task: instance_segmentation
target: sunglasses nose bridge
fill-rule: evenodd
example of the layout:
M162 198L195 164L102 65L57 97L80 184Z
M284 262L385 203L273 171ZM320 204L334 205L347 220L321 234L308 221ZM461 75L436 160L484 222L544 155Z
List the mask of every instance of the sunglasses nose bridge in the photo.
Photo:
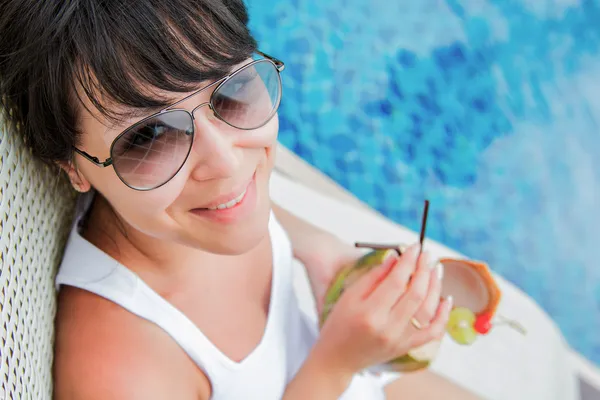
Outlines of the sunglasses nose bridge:
M203 103L194 108L191 112L192 118L196 119L195 118L195 115L196 111L205 106L208 106L212 113L213 112L214 114L214 111L210 102L207 102Z

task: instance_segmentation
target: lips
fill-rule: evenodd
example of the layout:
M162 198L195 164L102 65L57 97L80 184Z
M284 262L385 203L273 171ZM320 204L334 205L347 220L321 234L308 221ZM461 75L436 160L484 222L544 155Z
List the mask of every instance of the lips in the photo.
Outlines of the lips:
M219 204L218 206L212 207L208 207L205 209L212 210L216 210L227 209L233 207L237 204L238 204L242 201L244 197L247 192L246 188L243 192L234 199L229 201L225 203Z
M209 203L201 207L196 208L198 209L203 210L216 210L229 208L234 206L241 201L244 197L250 184L254 180L255 174L250 179L242 185L240 185L235 189L229 193L225 195L219 196Z
M259 204L257 190L257 184L256 179L252 179L246 188L242 188L239 194L234 192L230 195L220 197L224 200L216 200L211 203L213 209L205 208L196 208L191 210L191 214L198 218L211 223L216 223L222 225L234 225L243 221L246 221L254 215Z

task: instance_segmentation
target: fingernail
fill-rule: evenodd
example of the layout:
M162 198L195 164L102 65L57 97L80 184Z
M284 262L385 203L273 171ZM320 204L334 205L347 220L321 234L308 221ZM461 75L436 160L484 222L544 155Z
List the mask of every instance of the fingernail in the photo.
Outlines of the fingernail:
M389 260L397 257L397 253L395 250L391 249L392 250L386 250L386 252L384 255L384 261L389 261Z
M447 302L449 310L450 309L452 309L454 301L453 297L454 296L450 295L447 298Z
M435 266L438 279L441 280L443 279L444 273L444 267L442 263L438 261L436 261L436 266Z
M440 262L439 261L436 257L434 257L428 252L424 252L424 254L427 254L427 259L426 261L428 266L430 270L432 270L438 266L436 265Z
M423 251L421 254L422 260L427 266L431 266L430 265L432 259L431 256L428 251Z
M397 261L397 253L393 250L388 250L384 255L383 260L380 265L384 268L387 268Z
M393 260L397 258L397 253L394 251L396 250L387 250L383 257L382 264L383 265L389 265L392 261Z
M419 252L421 247L419 242L418 242L416 243L415 243L409 247L409 251L416 256L418 256Z

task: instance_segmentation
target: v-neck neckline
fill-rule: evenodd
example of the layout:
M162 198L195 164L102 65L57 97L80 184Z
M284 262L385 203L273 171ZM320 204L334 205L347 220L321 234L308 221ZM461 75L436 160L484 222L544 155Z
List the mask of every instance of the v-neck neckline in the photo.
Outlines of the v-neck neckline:
M151 298L154 304L163 308L170 315L176 316L175 324L181 324L182 330L186 330L193 333L194 341L204 343L208 349L212 352L214 357L219 360L222 364L232 369L238 369L243 367L261 354L267 346L270 338L274 329L275 320L277 319L276 313L279 308L278 301L281 296L277 295L280 286L279 279L280 274L277 265L277 246L270 228L272 254L271 259L272 269L270 291L270 298L265 327L261 338L257 345L240 361L235 361L228 356L206 336L194 322L180 310L151 288L137 275L138 285L138 289ZM133 273L123 265L119 264L122 267Z

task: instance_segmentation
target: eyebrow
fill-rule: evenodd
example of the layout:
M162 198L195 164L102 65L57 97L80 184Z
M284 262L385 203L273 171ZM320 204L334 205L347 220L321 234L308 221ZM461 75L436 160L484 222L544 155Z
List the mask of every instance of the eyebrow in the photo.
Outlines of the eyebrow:
M116 113L121 117L115 118L113 122L110 122L106 125L105 136L112 131L118 131L119 134L124 130L144 119L158 113L168 107L177 100L167 99L168 104L154 107L126 107L122 112Z
M208 87L214 83L221 81L226 77L249 62L247 59L231 68L228 72L221 77L210 81L208 83L204 81L199 87L194 89L187 94L185 94L177 98L165 98L164 100L165 104L154 107L126 107L124 112L118 114L123 116L124 120L116 119L114 123L108 124L104 133L105 136L112 131L118 130L118 134L147 117L149 117L173 106L174 105L179 103L191 95L200 90ZM136 120L140 120L132 122L131 120Z
M202 84L188 92L177 93L176 97L166 96L159 101L164 104L153 107L125 107L125 111L121 114L127 119L134 119L147 117L169 108L178 103L202 89L209 86L214 82L221 80L222 78L207 83L202 81Z
M168 100L168 104L154 107L129 108L128 107L123 114L127 119L140 118L146 117L159 112L167 108L171 104L176 102L172 100Z

